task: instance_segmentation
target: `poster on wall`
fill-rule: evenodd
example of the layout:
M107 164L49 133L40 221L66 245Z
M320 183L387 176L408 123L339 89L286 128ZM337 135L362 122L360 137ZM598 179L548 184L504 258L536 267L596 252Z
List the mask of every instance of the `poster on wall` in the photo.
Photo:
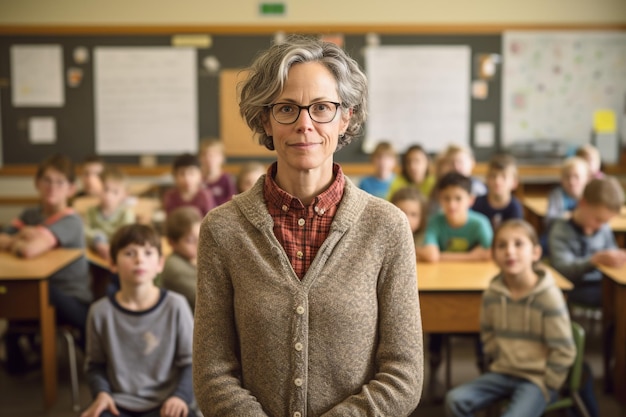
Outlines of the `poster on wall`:
M369 114L363 148L370 153L379 141L384 140L392 142L398 151L402 152L411 145L418 143L425 147L428 152L437 152L443 150L448 144L469 145L471 50L467 45L451 46L375 46L366 48L366 69L369 86Z
M65 101L63 69L63 50L61 45L43 45L25 44L25 45L12 45L10 55L12 104L16 107L62 107Z
M172 154L197 151L198 138L198 120L196 50L191 48L151 47L97 47L94 54L95 124L96 153L104 154L127 154L138 155Z
M517 142L541 139L556 140L575 145L590 142L594 112L599 109L612 109L620 115L626 106L626 34L622 32L559 31L555 32L505 32L503 39L502 140L502 145L510 145ZM624 126L620 128L624 134Z

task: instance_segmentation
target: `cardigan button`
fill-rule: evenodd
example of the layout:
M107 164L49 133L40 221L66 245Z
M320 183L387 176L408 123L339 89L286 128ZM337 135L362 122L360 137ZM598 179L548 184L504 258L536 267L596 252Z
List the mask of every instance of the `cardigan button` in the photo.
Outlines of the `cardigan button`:
M297 412L294 412L293 417L300 417L302 416L300 412L299 411L295 411Z
M294 384L298 387L301 387L303 384L303 380L301 378L297 378L294 380Z
M303 344L299 342L295 344L295 347L294 345L296 351L302 351L303 347Z
M296 309L297 314L301 315L304 314L305 310L303 306L298 306Z

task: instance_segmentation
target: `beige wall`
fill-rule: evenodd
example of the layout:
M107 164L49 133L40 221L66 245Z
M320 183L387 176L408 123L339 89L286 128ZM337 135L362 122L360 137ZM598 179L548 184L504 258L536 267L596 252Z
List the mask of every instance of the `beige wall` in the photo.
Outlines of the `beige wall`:
M0 0L0 24L23 25L195 25L265 25L272 26L300 24L310 25L373 24L378 25L401 24L565 24L588 25L626 24L626 0L448 0L444 1L428 0L385 0L381 1L361 0L281 0L287 5L286 17L276 18L258 16L258 6L263 0L55 0ZM266 0L271 3L279 0Z

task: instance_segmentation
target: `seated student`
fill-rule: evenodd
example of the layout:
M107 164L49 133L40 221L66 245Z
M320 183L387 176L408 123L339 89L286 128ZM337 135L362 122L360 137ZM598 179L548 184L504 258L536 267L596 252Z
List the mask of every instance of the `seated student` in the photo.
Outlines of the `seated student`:
M417 188L424 196L429 196L435 184L435 178L429 174L430 170L430 163L428 155L422 146L417 144L409 147L403 155L401 162L401 174L392 181L387 198L388 200L398 189L410 186Z
M102 190L103 186L101 181L100 176L105 167L104 161L98 155L90 155L83 160L80 178L81 182L81 188L74 196L73 198L89 196L98 196Z
M237 192L235 181L231 175L223 171L223 165L225 161L224 148L222 141L216 138L211 139L205 139L201 141L198 157L200 161L202 174L202 179L205 185L213 195L216 205L220 205L230 200Z
M261 176L266 173L266 169L264 165L258 162L250 162L243 165L242 166L237 177L236 183L237 187L237 192L242 193L253 187L254 185Z
M191 207L180 207L169 214L166 221L166 233L172 252L166 259L163 271L160 277L160 282L162 287L179 293L185 296L193 311L195 307L197 272L197 250L200 227L202 219L197 210Z
M428 222L425 234L423 247L418 248L417 252L421 260L429 262L446 261L480 261L490 259L490 249L493 232L488 219L483 215L470 210L475 197L471 194L471 179L456 172L450 172L442 177L436 185L436 191L442 211L432 215ZM441 354L444 334L430 334L428 345L431 374L433 379L442 359ZM478 335L475 335L478 367L482 369L484 364Z
M40 202L39 206L27 209L0 234L0 250L13 252L18 256L29 258L36 257L55 248L85 248L85 239L82 220L68 205L68 199L74 194L74 168L70 159L62 155L53 155L42 162L37 168L35 182ZM84 342L84 332L89 304L92 298L88 264L85 256L81 257L52 275L49 280L49 289L50 303L55 307L57 322L64 324L69 324L81 332L78 342L81 346ZM19 372L25 370L28 365L24 353L19 345L20 333L10 332L6 335L7 367L10 372Z
M209 190L203 187L200 164L196 156L187 153L179 156L173 161L173 172L175 187L167 191L163 198L163 208L167 214L171 213L174 209L184 206L192 206L197 208L202 216L216 206L215 200Z
M455 171L471 179L472 187L472 194L477 197L487 194L487 189L484 183L471 175L475 166L475 160L472 151L468 148L457 145L449 145L442 154L441 168L442 174L452 171Z
M384 141L378 143L371 155L371 161L374 166L375 171L374 175L364 177L360 182L359 188L375 196L386 199L389 194L390 187L396 176L394 172L397 162L397 155L391 143Z
M471 179L456 172L450 172L441 178L436 187L441 212L432 214L425 231L423 254L425 261L432 262L449 260L456 261L480 261L490 259L490 248L493 232L487 216L470 210L475 198L471 193Z
M585 144L578 148L575 155L582 158L586 160L589 165L590 171L590 178L603 178L604 174L601 170L601 159L600 154L597 148L590 144Z
M193 401L191 366L193 321L192 314L187 302L182 295L156 287L152 282L163 266L160 237L151 226L135 224L124 226L117 231L111 242L112 269L119 274L121 287L117 292L94 302L89 312L87 345L85 363L90 387L94 400L80 417L133 417L196 416L189 406Z
M589 166L585 160L579 157L571 157L565 160L561 168L561 185L552 190L548 197L548 207L544 221L548 230L554 219L569 217L571 212L576 206L589 179L590 170Z
M523 211L521 203L512 193L518 184L516 163L514 158L509 155L496 155L490 161L488 165L487 176L487 186L488 190L487 194L476 198L472 210L483 214L490 219L494 231L500 223L509 219L523 218Z
M547 405L556 400L558 391L566 379L576 355L576 349L571 330L571 324L563 295L549 272L538 265L541 255L541 250L536 233L530 225L522 220L515 219L506 221L496 230L493 245L493 257L500 270L483 294L481 310L481 336L485 354L493 359L488 371L474 380L453 389L446 395L445 408L447 417L468 417L503 398L510 399L505 415L509 417L538 417L542 415Z
M100 195L100 202L97 206L91 207L87 210L85 217L85 233L88 246L94 249L98 255L107 260L109 257L109 242L112 236L119 227L126 224L130 224L135 222L135 215L132 209L126 206L124 202L127 197L126 184L126 178L123 172L117 168L112 166L107 166L100 175L100 179L103 185L103 189Z
M426 226L426 221L428 217L428 212L427 201L418 190L412 187L406 187L400 189L393 194L390 201L401 210L405 213L412 231L416 248L421 248L423 243Z
M613 178L607 177L603 179L595 179L588 183L577 206L573 211L570 219L556 219L549 232L550 264L574 284L574 288L568 295L569 302L599 307L601 303L601 285L602 273L596 267L602 265L613 267L620 267L626 264L626 250L617 248L615 242L613 233L608 223L611 218L620 213L620 209L624 203L624 193L618 181Z

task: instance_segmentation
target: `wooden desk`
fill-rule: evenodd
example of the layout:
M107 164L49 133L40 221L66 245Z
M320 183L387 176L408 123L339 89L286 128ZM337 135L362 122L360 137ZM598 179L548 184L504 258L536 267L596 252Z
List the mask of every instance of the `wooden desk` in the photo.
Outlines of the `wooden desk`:
M491 261L483 262L453 262L417 263L417 275L420 300L423 332L428 333L466 333L479 332L479 317L483 291L488 287L490 281L498 272L497 266ZM574 286L551 267L545 266L552 273L559 287L564 290L571 290Z
M42 343L41 348L44 402L47 409L54 404L57 398L56 328L54 307L50 305L48 280L49 276L83 255L83 249L55 249L35 258L29 259L18 258L6 252L0 252L0 317L17 320L25 320L36 319L40 321Z
M626 407L626 267L614 268L599 266L598 268L604 273L605 277L602 281L603 292L602 297L603 342L604 348L603 363L604 361L605 389L613 392L616 400ZM609 366L614 358L613 369Z

